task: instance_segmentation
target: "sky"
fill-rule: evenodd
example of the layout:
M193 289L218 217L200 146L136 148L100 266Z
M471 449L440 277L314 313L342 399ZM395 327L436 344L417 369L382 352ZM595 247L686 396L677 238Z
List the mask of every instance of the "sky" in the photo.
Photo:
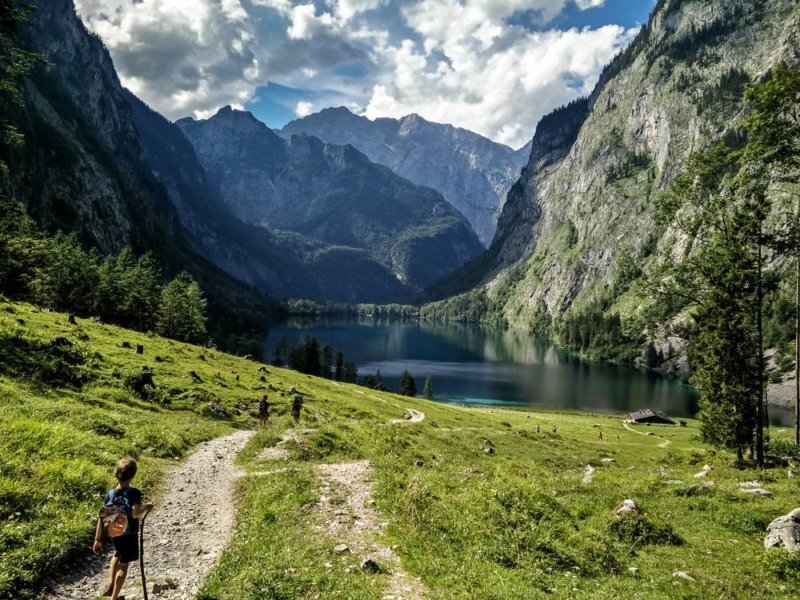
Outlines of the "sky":
M87 26L101 37L111 53L123 84L154 108L172 120L184 117L206 118L225 105L248 110L272 128L330 106L344 106L369 118L401 117L414 112L431 121L457 125L516 148L528 142L542 116L577 97L591 92L604 65L631 41L655 4L655 0L75 0L76 7Z

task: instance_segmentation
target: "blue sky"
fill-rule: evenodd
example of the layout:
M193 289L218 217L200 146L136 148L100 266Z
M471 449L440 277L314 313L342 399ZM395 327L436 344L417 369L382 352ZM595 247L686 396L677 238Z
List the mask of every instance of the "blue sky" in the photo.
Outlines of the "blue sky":
M529 140L539 119L556 107L591 91L603 66L631 40L654 6L654 0L137 0L76 0L76 7L88 26L100 35L110 49L123 83L168 118L207 117L226 104L248 109L272 128L329 106L343 105L368 117L400 117L413 111L432 121L445 122L470 129L517 148Z

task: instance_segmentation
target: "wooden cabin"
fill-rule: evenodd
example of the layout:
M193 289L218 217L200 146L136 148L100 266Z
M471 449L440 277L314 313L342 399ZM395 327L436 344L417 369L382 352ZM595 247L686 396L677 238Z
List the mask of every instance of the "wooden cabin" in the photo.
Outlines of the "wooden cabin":
M641 424L655 424L676 425L675 421L667 415L661 411L653 411L649 408L644 410L635 412L629 414L629 419L632 423Z

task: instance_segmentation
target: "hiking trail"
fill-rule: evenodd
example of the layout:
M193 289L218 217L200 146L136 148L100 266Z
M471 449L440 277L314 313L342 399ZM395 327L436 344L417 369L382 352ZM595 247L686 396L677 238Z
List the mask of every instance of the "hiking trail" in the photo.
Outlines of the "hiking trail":
M339 544L345 544L352 553L363 561L370 559L377 563L383 571L389 573L389 583L382 596L383 600L421 600L426 597L425 588L421 581L403 570L400 559L393 549L381 543L378 538L387 525L377 511L372 497L369 478L372 468L370 461L359 461L350 463L322 464L318 466L322 481L320 500L317 509L322 522L316 527Z
M644 436L648 436L648 433L641 432L634 429L629 426L627 422L621 421L622 426L627 430L636 434ZM663 440L656 446L663 449L664 449L671 445L671 441L663 437L657 439Z
M144 556L150 597L154 600L187 600L194 598L201 585L231 539L236 522L236 508L234 498L234 482L241 473L234 463L237 454L253 435L253 431L238 432L199 444L187 459L172 469L167 478L163 496L145 522ZM107 581L112 545L107 541L102 556L87 559L82 568L72 572L41 597L47 600L90 600L102 593ZM123 591L126 600L142 599L139 565L137 561L131 564ZM161 589L155 593L151 591L154 584Z
M394 424L415 423L422 422L425 418L425 414L418 410L410 408L406 408L406 416L401 419L395 419L391 422Z

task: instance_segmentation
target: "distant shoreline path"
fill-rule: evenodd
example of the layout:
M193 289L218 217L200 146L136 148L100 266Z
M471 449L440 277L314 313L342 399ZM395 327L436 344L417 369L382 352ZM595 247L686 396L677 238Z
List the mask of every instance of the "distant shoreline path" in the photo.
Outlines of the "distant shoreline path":
M234 498L234 483L240 473L234 463L237 455L253 435L254 431L240 431L199 444L188 458L172 469L167 478L163 496L145 523L144 556L148 585L157 584L162 589L157 595L158 600L187 600L195 597L204 580L231 540L236 521L236 508ZM106 583L109 553L105 553L101 558L91 557L80 571L71 573L41 597L45 600L85 600L98 596ZM138 563L132 563L123 592L126 599L142 598Z

